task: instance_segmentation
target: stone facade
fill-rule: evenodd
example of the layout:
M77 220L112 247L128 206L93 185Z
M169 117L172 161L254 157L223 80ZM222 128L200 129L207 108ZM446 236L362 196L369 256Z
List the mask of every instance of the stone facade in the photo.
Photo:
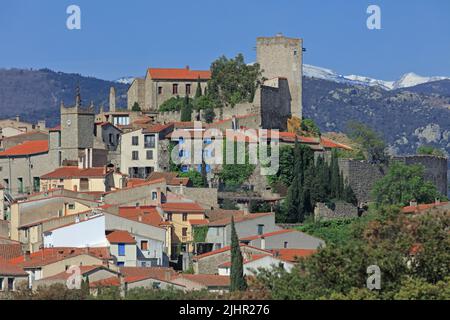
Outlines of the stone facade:
M280 35L273 37L257 37L257 61L260 65L263 72L263 76L267 79L282 77L286 78L289 84L289 89L291 100L291 110L292 114L302 119L302 81L303 39L289 38Z
M317 203L314 212L314 221L325 220L329 220L347 218L353 218L358 217L358 208L351 204L343 202L335 202L335 208L333 209L328 208L325 203Z
M426 180L433 183L441 194L446 195L448 194L448 177L447 173L448 167L448 159L444 157L435 156L431 155L414 155L412 156L405 156L395 157L394 160L403 162L407 165L423 165L425 169L424 175Z

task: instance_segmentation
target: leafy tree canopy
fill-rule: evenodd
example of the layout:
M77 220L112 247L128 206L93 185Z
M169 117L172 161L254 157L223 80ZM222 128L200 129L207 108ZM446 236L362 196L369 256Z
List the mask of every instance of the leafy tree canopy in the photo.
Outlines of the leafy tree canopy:
M417 154L422 155L432 155L444 157L445 155L443 151L441 149L433 147L433 146L426 145L422 145L417 148Z
M362 123L354 121L350 121L347 125L348 134L350 138L361 145L366 155L366 158L372 163L383 163L387 162L387 156L385 152L386 145L381 135L366 125Z

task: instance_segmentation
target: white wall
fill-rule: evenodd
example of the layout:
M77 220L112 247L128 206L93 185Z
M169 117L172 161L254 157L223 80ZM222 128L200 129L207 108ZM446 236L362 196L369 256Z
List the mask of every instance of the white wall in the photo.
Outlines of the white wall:
M244 275L248 276L253 275L261 268L269 270L273 269L274 266L278 266L281 262L284 268L287 272L291 272L294 265L291 263L280 260L271 256L266 256L266 257L259 259L244 264ZM230 267L219 267L218 272L219 275L230 276Z
M44 247L79 247L77 248L86 247L102 247L109 246L105 236L105 215L100 215L81 222L47 232L43 233Z

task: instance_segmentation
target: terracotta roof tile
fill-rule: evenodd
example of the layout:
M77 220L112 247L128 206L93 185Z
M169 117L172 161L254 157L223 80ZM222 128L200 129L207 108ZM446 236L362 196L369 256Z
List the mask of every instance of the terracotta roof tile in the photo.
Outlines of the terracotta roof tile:
M230 283L230 278L229 276L225 276L208 274L182 274L177 278L183 278L188 280L194 282L198 283L207 287L229 287Z
M273 249L272 251L275 257L280 258L278 259L284 260L290 262L295 262L298 258L303 257L307 257L317 252L317 250L311 249Z
M255 261L263 258L268 256L271 257L272 257L272 254L252 254L249 259L245 259L243 262L243 264L247 264L247 263ZM220 267L231 267L231 261L228 261L224 263L220 265L218 266Z
M120 230L114 230L106 235L107 240L112 244L122 243L127 244L134 244L137 242L136 241L129 232Z
M170 124L156 124L149 127L143 129L143 133L159 133L167 129L168 129L172 128L173 130L174 124L172 123L168 123Z
M15 258L9 260L10 263L20 266L24 268L36 268L51 264L69 258L74 257L85 254L92 256L104 261L111 259L108 247L104 247L102 248L46 248L30 254L28 257L22 256Z
M235 217L234 220L235 223L239 223L245 221L254 219L267 216L274 215L274 213L252 213L254 214L249 214ZM232 216L217 220L208 224L210 226L223 226L227 225L231 223L231 217Z
M109 278L108 278L92 282L91 281L89 285L91 288L102 287L116 287L120 286L120 281L118 277L111 277Z
M171 268L159 267L123 267L119 269L121 273L124 277L125 282L134 282L143 280L151 278L158 279L164 281L169 281L177 276L177 272Z
M76 167L62 167L42 176L41 175L41 179L51 179L74 178L95 178L104 177L112 172L112 170L106 170L102 167L96 167L83 169Z
M449 202L441 202L441 203L421 204L411 206L407 206L402 209L402 212L406 214L409 214L422 212L436 207L445 206L449 204Z
M185 212L189 213L194 212L202 213L206 211L197 203L195 202L171 202L169 203L163 203L161 208L165 211L170 212L181 212L181 213Z
M20 243L14 244L0 244L0 259L2 259L9 260L20 256L23 254L21 245Z
M55 275L41 279L44 280L66 280L73 275L72 274L71 272L62 272ZM81 275L84 275L92 271L99 269L106 269L106 267L99 265L92 265L90 266L79 266Z
M298 232L296 230L290 229L283 229L281 230L276 231L268 233L266 233L261 235L257 235L248 237L246 237L239 240L249 241L258 239L262 238L266 238L278 235L283 234L294 232Z
M199 71L191 70L187 68L182 69L182 68L177 69L175 68L148 68L148 74L152 79L163 80L196 80L200 78L202 80L209 80L211 77L211 71Z
M162 216L154 206L142 206L138 207L119 207L119 215L125 218L133 220L157 227L161 226L163 224L164 220Z
M225 247L215 250L199 255L193 257L194 260L198 260L203 258L228 251L230 251L231 247L232 246L225 246ZM255 249L258 251L260 251L262 253L270 253L270 251L262 249L248 245L241 243L240 242L240 247L243 247Z
M7 261L1 258L0 259L0 276L28 276L28 275L22 268Z
M27 141L23 143L10 148L2 152L0 152L0 157L8 157L19 156L32 155L46 153L48 152L48 140L37 140L35 141Z

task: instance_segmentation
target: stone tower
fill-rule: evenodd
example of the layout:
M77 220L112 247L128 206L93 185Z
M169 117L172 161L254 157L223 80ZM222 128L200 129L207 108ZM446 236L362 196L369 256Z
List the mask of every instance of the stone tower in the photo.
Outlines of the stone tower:
M65 107L62 103L60 108L61 116L61 144L60 148L62 160L78 161L81 152L86 149L93 148L93 144L94 138L93 138L95 122L95 112L93 108L93 104L88 108L83 108L81 105L81 98L79 92L77 94L75 106L71 107Z
M279 77L286 78L288 81L291 100L291 114L302 119L302 78L303 74L302 70L303 40L296 38L289 38L277 33L276 37L257 37L257 61L260 65L263 72L263 76L268 79Z
M111 112L115 112L116 110L116 95L115 88L113 87L110 88L109 105L109 111Z

